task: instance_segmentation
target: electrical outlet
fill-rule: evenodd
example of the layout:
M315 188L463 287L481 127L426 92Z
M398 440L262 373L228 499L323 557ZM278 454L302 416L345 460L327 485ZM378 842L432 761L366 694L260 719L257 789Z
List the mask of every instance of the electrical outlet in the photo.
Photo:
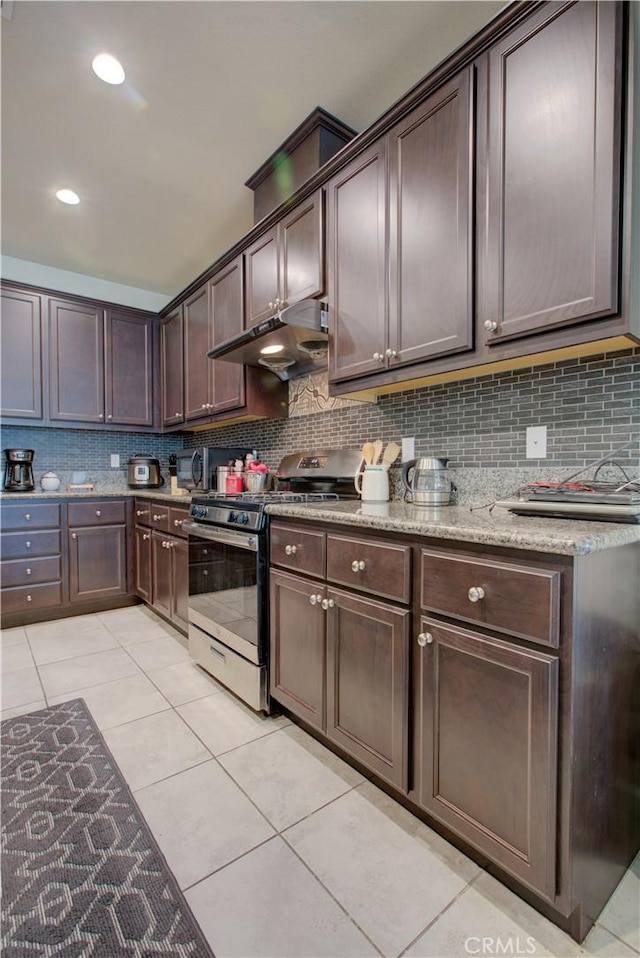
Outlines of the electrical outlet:
M116 453L110 455L110 463L112 468L120 468L120 455Z
M403 437L401 440L401 458L403 462L405 462L415 458L415 437Z
M533 426L526 429L526 458L531 459L539 459L547 457L547 426Z

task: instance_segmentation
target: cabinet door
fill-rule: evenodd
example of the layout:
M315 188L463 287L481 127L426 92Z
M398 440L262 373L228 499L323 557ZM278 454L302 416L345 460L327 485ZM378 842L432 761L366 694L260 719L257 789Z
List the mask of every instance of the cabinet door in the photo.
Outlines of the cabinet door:
M96 423L104 423L104 310L87 305L52 299L49 304L50 378L50 419L55 420Z
M408 782L409 646L409 612L383 603L357 597L329 589L327 595L330 607L327 611L327 708L326 732L330 738L373 771L403 791L407 791Z
M177 425L184 421L184 352L183 329L183 309L180 305L175 311L170 314L162 324L161 329L162 404L162 419L164 427Z
M466 840L544 896L553 897L555 890L558 659L423 617L420 632L424 645L417 650L417 735L418 801L422 806Z
M317 729L325 730L325 640L326 614L320 605L326 594L325 587L311 580L272 571L270 575L270 644L270 693L273 698Z
M0 326L1 393L0 416L30 419L41 419L43 414L42 399L41 314L41 297L7 289L3 289L1 297L2 322Z
M152 561L152 607L167 618L171 618L172 610L172 571L171 550L167 547L168 538L164 533L153 532L151 539Z
M488 130L486 224L480 222L480 263L486 286L479 302L482 333L489 344L548 328L556 328L616 312L618 303L618 207L620 164L620 119L619 58L620 4L612 3L548 4L489 51Z
M218 344L243 331L244 314L243 295L243 263L241 255L225 268L215 275L210 283L210 304L212 319L212 328L213 344ZM213 375L212 413L220 412L224 410L242 407L245 401L245 378L244 367L240 364L208 359Z
M329 379L334 381L351 378L380 369L384 364L387 335L386 322L386 218L385 201L386 179L386 140L365 151L328 183L327 190L327 258L330 338Z
M291 305L303 299L321 296L324 292L324 240L322 191L318 191L290 212L280 223L281 297L287 305Z
M106 347L105 386L105 405L106 421L116 424L153 426L153 329L151 317L139 317L107 310L105 324Z
M473 348L473 210L472 166L473 130L472 105L473 101L472 68L468 69L439 89L392 130L389 137L390 191L390 231L389 348L389 366L414 362Z
M126 526L112 526L76 528L68 533L69 555L69 597L71 602L83 601L127 594Z
M152 567L151 534L150 530L136 525L135 530L135 593L150 604L152 600L152 580L151 571Z
M188 541L171 537L170 556L171 554L172 590L171 618L175 625L186 633L188 629L188 611L189 587L188 572Z
M187 421L211 415L213 388L213 366L206 354L211 347L213 338L209 298L209 287L206 283L184 303L185 385L185 417Z
M275 309L271 305L280 295L280 283L277 227L274 226L252 244L245 252L246 303L245 324L247 328L273 315Z

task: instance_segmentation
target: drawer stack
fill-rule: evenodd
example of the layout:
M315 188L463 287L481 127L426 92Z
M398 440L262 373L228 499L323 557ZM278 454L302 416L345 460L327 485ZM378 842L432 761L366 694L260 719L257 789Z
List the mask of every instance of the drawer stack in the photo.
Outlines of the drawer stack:
M2 504L1 565L2 604L4 613L27 612L32 610L59 606L63 603L61 533L61 513L59 503L40 503L27 502Z

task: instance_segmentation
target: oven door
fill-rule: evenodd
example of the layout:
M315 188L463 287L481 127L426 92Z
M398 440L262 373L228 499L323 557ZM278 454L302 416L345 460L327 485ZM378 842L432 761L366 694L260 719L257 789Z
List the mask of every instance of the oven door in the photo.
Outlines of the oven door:
M224 527L218 528L185 520L182 527L189 534L189 622L250 662L260 666L266 664L267 613L267 596L266 563L260 541L266 541L257 534Z

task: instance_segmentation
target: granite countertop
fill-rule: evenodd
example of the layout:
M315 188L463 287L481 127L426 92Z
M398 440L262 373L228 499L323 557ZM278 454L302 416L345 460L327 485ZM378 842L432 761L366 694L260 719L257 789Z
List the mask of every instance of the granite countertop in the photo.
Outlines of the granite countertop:
M68 491L64 489L54 492L35 491L31 492L0 492L0 501L9 501L41 499L51 500L62 499L111 498L144 498L167 501L172 503L190 505L191 495L174 495L161 489L148 489L112 488L97 488L90 492Z
M377 504L343 500L308 504L285 503L267 506L268 512L273 516L329 522L340 525L378 530L382 532L402 532L408 534L558 554L581 555L640 541L640 525L597 521L516 516L503 507L477 508L465 506L418 507L399 501Z

